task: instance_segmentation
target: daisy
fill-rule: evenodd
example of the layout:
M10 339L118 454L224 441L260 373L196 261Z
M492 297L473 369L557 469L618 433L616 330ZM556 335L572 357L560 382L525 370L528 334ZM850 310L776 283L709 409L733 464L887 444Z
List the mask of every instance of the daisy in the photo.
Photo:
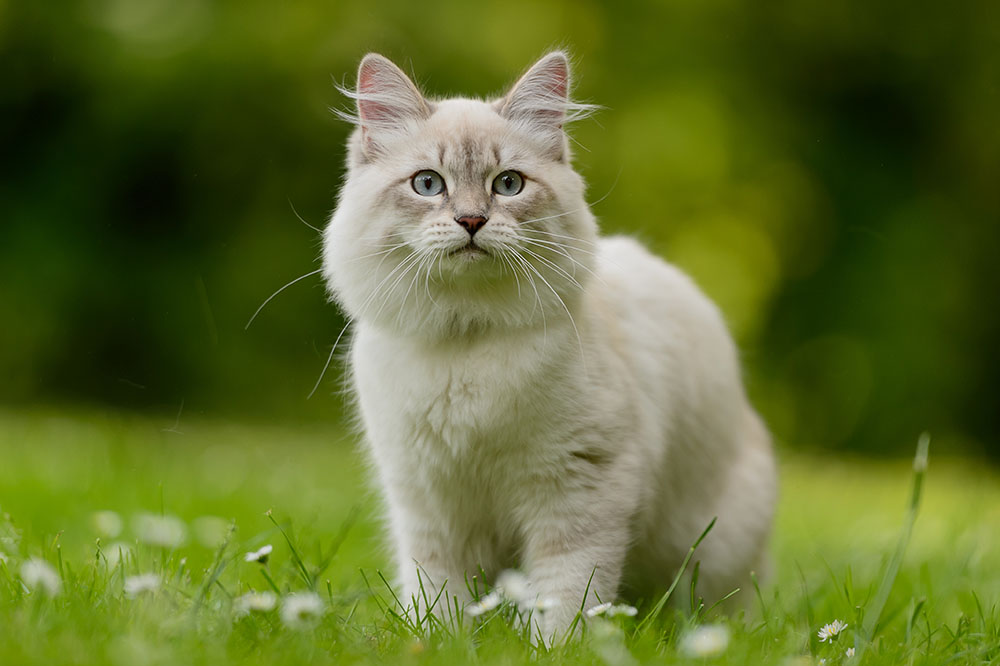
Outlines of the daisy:
M265 613L274 609L277 604L277 597L273 592L267 591L261 592L251 592L243 595L235 599L233 606L237 615L246 615L252 612L258 612Z
M30 589L42 589L49 597L55 597L61 592L62 582L58 572L46 561L39 558L32 558L21 564L20 575L23 582Z
M621 615L631 617L637 615L638 610L634 607L626 604L614 604L608 602L592 607L585 612L586 616L591 618L599 615L603 615L607 617L613 617Z
M607 611L612 607L612 602L606 602L594 606L586 610L585 613L586 617L591 618L604 614Z
M727 627L723 625L703 625L693 629L682 638L680 645L681 652L688 657L699 658L704 658L717 656L726 650L730 639L730 633Z
M559 603L555 598L539 596L531 601L519 604L518 608L520 612L535 612L544 613L557 607Z
M186 538L186 526L179 518L172 516L164 516L147 513L141 513L136 516L133 522L133 526L138 539L147 544L164 548L175 548L183 544Z
M855 648L853 647L848 647L846 651L846 656L847 658L851 658L855 656Z
M134 576L127 577L124 582L124 590L127 597L133 599L144 593L150 592L154 592L159 589L161 582L159 575L152 573L147 573Z
M836 618L833 622L825 625L819 630L818 635L820 642L832 641L843 631L848 627L848 624L842 622Z
M316 594L312 592L304 592L302 593L294 593L285 598L281 611L281 619L289 628L298 629L308 628L323 614L324 606L322 599Z
M244 557L244 561L249 562L258 562L261 564L266 564L273 549L272 544L268 544L255 551L247 552Z
M494 590L483 597L467 606L466 611L471 617L477 617L498 607L502 602L502 597L497 590Z
M535 596L532 592L530 583L525 575L518 571L514 570L505 570L500 573L497 578L496 585L503 597L520 605L525 604L533 604L535 600Z
M91 517L92 525L96 533L102 537L109 538L115 538L121 534L123 527L123 522L119 514L113 511L107 510L94 512Z
M127 562L132 555L132 546L126 542L116 541L101 547L101 551L106 559L109 568L114 569L123 560Z

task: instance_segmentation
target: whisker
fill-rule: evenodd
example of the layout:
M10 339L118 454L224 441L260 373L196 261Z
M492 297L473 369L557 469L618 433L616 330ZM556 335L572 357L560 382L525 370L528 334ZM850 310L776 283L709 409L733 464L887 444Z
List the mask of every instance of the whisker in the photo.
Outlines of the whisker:
M569 318L572 327L577 338L581 356L581 361L585 375L589 375L586 363L586 359L582 343L582 339L574 319L568 307L560 295L535 267L528 263L529 267L550 290L563 308Z
M559 234L541 229L531 228L532 229L521 230L525 233L541 234L562 240L582 243L592 247L596 247L597 243L574 236L562 234ZM593 252L579 248L567 242L566 245L585 252Z
M353 241L380 241L398 237L403 237L407 235L405 231L394 231L396 232L385 233L369 236L356 236L348 234L330 234L333 238L342 239L349 239Z
M584 286L578 282L574 277L565 270L553 262L527 248L522 248L522 250L533 257L544 263L564 276L574 285L582 291Z
M620 167L614 181L605 194L596 200L587 204L590 206L594 206L602 202L609 197L616 187L619 181L623 169L624 168Z
M436 307L438 304L431 292L429 284L431 275L433 271L433 265L428 265L424 280L425 291L428 298ZM439 253L436 256L438 267L440 272L440 265L443 255Z
M564 257L574 264L573 270L575 276L575 271L576 265L586 269L587 267L570 255L565 245L558 243L524 236L518 239L524 244L533 245L540 248L551 251Z
M563 217L586 209L586 206L561 213L522 221L519 224L523 226L534 223Z
M525 276L533 290L536 296L536 300L543 320L543 345L547 338L547 323L544 308L544 304L541 298L534 280L531 276L529 269L533 272L535 272L526 259L512 251L509 256L515 261L516 265L520 266Z
M307 396L307 400L311 399L319 387L332 361L335 352L341 339L348 328L353 321L353 318L349 317L337 338L328 356L325 364L314 386Z
M258 315L269 302L280 293L297 282L322 272L323 268L320 268L294 279L278 289L261 304L246 324L244 330L248 330L248 329Z
M539 247L553 250L565 257L576 266L581 268L586 271L596 279L606 286L607 284L596 272L564 251L561 251L561 245L546 240L523 237L518 240L528 244L537 244L542 243ZM588 253L596 257L597 255L592 253Z
M542 234L562 239L574 240L587 243L593 246L597 245L572 236L568 236L538 229L523 230L527 233L538 234ZM571 247L575 250L592 256L617 267L621 268L617 263L610 260L606 255L602 255L598 252L589 251L566 243L566 246ZM544 239L535 238L531 239L540 242ZM522 240L527 236L519 236Z
M615 179L608 191L603 196L592 202L586 203L581 207L561 213L544 217L521 221L520 224L524 225L547 220L554 219L568 215L585 210L602 202L610 196L617 184L621 174L622 170L620 169Z
M406 243L399 243L394 245L386 247L385 249L358 257L353 258L347 263L351 263L358 261L368 258L390 253L395 250L400 248L405 247Z
M287 200L294 214L298 219L298 220L311 229L322 235L322 230L314 226L308 222L301 216L299 214L295 208L290 198L287 199Z
M358 316L364 314L377 297L382 288L397 272L403 269L405 274L405 266L414 259L416 253L412 253L402 260L388 275L384 277L368 296L359 308Z
M506 268L509 268L513 277L515 278L518 300L521 298L521 286L519 276L506 252L502 252L497 255L504 264Z
M405 293L404 294L402 299L404 303L409 296L413 288L413 287L420 275L421 270L427 262L431 259L430 255L422 252L420 261L417 262L413 277L410 282ZM397 311L396 322L398 326L402 313L402 309L401 307L398 313Z
M422 258L422 254L415 252L399 265L406 265L406 267L398 276L385 292L385 295L379 308L374 315L376 320L388 302L389 297L399 284L406 276L411 269L420 262ZM398 271L399 266L396 267Z
M382 288L396 273L402 269L401 278L408 272L409 268L420 256L415 252L401 261L388 275L383 278L362 304L357 315L362 316L374 302ZM349 317L337 338L329 354L319 377L307 397L309 400L318 389L331 363L338 345L351 323L355 321L357 317ZM398 278L392 289L398 283Z

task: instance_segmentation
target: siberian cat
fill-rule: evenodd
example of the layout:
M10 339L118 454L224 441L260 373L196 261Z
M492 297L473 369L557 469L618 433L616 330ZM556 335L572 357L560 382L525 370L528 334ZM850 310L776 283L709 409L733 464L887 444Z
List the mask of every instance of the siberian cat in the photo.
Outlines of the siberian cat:
M699 593L711 603L749 581L749 571L763 567L776 490L776 473L768 434L744 395L737 356L719 311L686 276L627 237L600 237L572 161L564 125L588 109L569 100L570 72L564 52L545 55L500 100L426 99L398 66L373 53L361 61L356 91L357 126L349 142L346 181L324 236L324 274L331 292L353 322L350 374L368 447L382 489L404 598L421 606L420 584L431 599L447 580L447 593L469 601L465 580L483 569L489 577L510 566L523 569L538 594L556 603L544 616L542 630L551 637L565 630L581 607L615 599L623 585L649 599L669 583L693 541L716 515L719 521L697 551Z

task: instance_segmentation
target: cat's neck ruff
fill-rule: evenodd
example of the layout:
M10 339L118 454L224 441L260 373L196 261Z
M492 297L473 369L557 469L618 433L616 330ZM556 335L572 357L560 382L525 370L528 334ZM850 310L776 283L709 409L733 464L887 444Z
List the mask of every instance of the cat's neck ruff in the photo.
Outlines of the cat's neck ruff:
M372 321L360 320L387 338L407 339L429 347L445 345L457 352L473 349L483 344L509 344L510 340L534 336L556 340L564 340L574 336L585 317L581 316L584 304L580 293L564 293L559 295L563 305L554 301L545 303L543 310L535 300L533 304L518 301L493 305L487 309L480 304L459 302L453 305L435 305L428 311L408 312L402 317L381 317ZM438 295L439 303L447 298Z

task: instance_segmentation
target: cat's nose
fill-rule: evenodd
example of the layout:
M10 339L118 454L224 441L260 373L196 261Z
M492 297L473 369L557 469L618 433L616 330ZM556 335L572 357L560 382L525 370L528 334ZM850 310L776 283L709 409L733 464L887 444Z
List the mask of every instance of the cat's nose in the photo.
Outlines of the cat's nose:
M475 235L478 230L487 222L487 218L482 216L463 216L454 219L456 222L468 231L470 237Z

